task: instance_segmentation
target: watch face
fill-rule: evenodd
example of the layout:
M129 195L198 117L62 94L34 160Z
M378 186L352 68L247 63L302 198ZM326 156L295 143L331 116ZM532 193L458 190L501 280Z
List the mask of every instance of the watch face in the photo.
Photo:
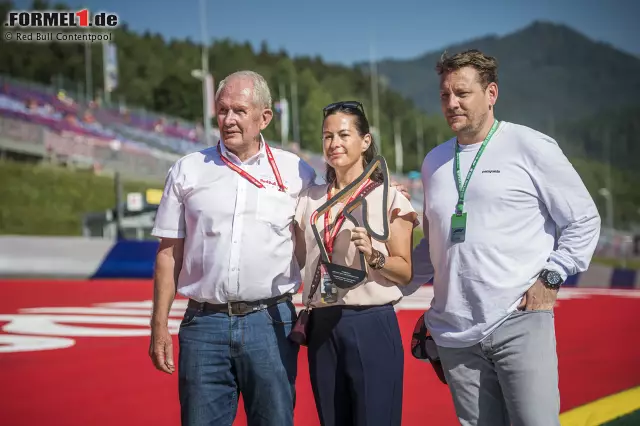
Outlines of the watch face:
M553 285L557 285L561 282L561 278L560 274L554 271L549 271L546 277L547 280L549 284Z

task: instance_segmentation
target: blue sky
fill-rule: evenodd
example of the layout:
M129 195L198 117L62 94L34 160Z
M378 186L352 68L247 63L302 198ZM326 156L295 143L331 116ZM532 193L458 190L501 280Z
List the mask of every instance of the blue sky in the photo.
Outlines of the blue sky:
M265 39L272 50L283 48L292 55L319 55L326 61L346 64L369 59L369 43L373 39L377 58L411 58L429 51L438 50L447 45L488 34L504 35L526 26L534 20L543 20L566 24L595 40L604 41L633 54L640 55L640 27L637 20L640 15L640 0L542 0L536 1L512 0L459 0L451 2L426 0L331 0L313 1L274 0L270 1L250 0L207 0L207 31L210 38L230 38L237 41L250 41L256 48ZM115 12L135 31L159 32L167 38L189 38L201 42L199 0L68 0L64 2L74 8L84 5L93 11L101 10ZM14 3L21 8L28 8L32 1L19 0Z

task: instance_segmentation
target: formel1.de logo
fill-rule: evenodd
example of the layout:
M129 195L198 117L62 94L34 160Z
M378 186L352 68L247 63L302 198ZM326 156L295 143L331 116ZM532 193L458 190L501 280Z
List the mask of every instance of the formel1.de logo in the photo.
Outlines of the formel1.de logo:
M85 28L96 27L102 29L111 29L116 28L119 24L119 19L117 14L108 12L98 12L92 15L88 9L84 9L76 11L55 11L51 10L47 11L9 11L6 16L5 27L12 28L54 29L57 28Z

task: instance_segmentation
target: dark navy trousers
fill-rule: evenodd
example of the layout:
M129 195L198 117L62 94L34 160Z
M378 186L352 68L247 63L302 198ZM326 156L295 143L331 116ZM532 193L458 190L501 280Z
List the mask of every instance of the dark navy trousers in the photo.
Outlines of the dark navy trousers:
M404 354L397 317L392 305L367 307L355 307L335 306L313 309L310 315L308 357L311 382L320 421L323 426L401 426L402 409Z

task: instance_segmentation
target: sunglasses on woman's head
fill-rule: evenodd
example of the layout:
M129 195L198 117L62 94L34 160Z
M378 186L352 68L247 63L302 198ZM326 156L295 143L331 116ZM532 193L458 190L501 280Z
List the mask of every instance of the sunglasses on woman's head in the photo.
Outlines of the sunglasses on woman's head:
M364 116L365 114L364 108L361 102L355 101L341 101L330 104L323 108L323 113L325 117L330 113L339 108L359 109Z

